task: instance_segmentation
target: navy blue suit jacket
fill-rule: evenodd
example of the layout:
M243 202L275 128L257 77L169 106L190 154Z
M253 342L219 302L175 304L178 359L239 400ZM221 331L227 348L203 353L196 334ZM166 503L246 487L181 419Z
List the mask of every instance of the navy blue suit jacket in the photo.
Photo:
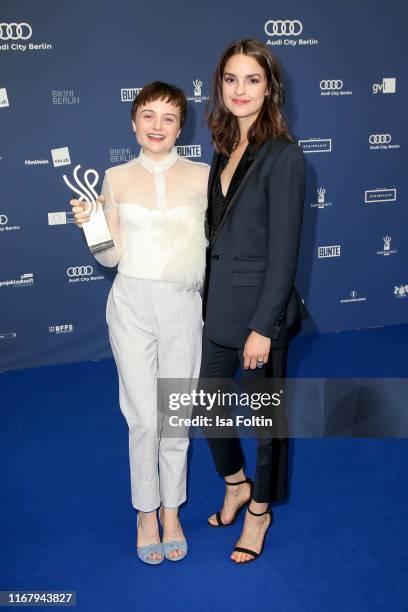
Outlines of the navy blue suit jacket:
M285 137L280 136L264 143L257 151L255 158L228 204L226 211L207 251L207 264L203 298L203 315L207 336L214 342L224 346L242 348L252 329L272 339L272 346L285 345L300 329L301 320L309 316L294 286L297 264L303 213L305 184L303 154L298 146ZM212 162L208 187L208 199L211 197L218 159L216 152ZM207 238L209 233L206 223Z

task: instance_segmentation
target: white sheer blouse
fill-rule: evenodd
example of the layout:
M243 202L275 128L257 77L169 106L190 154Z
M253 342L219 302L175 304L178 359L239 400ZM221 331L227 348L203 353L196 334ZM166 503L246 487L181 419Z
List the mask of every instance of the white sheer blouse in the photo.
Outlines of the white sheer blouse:
M204 217L207 204L207 185L209 168L207 164L192 161L179 157L175 148L163 160L155 161L141 151L138 157L125 164L110 168L106 171L101 192L105 199L104 211L114 243L114 247L95 254L95 258L103 265L111 267L118 265L118 271L123 275L137 278L180 282L190 287L201 288L205 267L205 252L207 244L204 232Z

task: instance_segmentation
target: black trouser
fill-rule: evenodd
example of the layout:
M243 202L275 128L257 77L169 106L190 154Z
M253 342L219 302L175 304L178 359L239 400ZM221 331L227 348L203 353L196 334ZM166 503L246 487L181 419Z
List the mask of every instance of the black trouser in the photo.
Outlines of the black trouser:
M214 343L206 337L204 325L203 336L202 361L201 365L200 378L233 378L238 366L241 366L243 378L285 378L287 362L287 346L271 349L267 365L262 368L243 370L243 349L224 347ZM256 469L254 484L253 499L258 502L272 502L280 500L288 495L288 450L289 442L288 438L275 438L267 436L258 438ZM226 438L206 437L213 456L217 472L223 477L227 477L237 472L243 467L245 462L240 441L237 437Z

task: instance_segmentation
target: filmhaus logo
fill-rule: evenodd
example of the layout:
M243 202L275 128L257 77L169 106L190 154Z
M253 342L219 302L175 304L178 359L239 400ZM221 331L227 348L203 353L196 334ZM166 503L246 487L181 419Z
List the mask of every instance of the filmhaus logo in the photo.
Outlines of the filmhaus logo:
M303 25L301 21L297 19L271 19L266 22L263 29L268 37L266 44L272 46L289 46L293 47L298 46L315 46L319 44L319 40L315 38L302 38L301 35L303 32Z
M182 145L176 146L176 149L179 156L185 158L201 158L201 145L197 144L195 145Z
M328 246L319 246L317 249L318 258L329 258L340 257L341 255L341 245L332 245Z
M79 104L80 100L79 96L74 94L74 90L51 90L52 102L53 105L68 105Z
M372 86L372 93L375 94L381 93L386 94L391 94L396 93L396 77L384 77L381 83L374 83Z
M127 148L109 148L110 161L113 163L125 163L135 158L137 156L134 154L132 154L131 150L128 146Z
M0 108L4 108L9 107L9 102L6 88L0 88Z
M386 188L378 188L371 190L365 190L365 196L364 203L385 203L396 202L397 196L397 191L395 187L390 189Z
M142 89L143 88L121 88L121 101L124 102L132 102Z
M21 230L21 226L17 225L9 225L9 221L8 216L4 214L0 214L0 234L1 232L14 231Z
M369 137L369 150L386 150L399 149L401 145L397 144L392 144L392 138L391 134L388 133L384 134L371 134Z
M408 294L408 284L404 285L396 286L394 288L394 295L398 298L406 298Z
M196 79L192 82L193 84L193 96L186 97L188 101L192 101L196 103L200 103L204 101L208 101L210 99L209 96L203 96L202 93L202 89L203 83L200 79Z
M311 207L315 207L321 209L332 206L332 203L326 201L326 189L323 187L321 187L316 190L317 192L317 202L311 203Z
M303 139L298 141L298 144L304 153L317 153L332 152L332 139L310 138L312 139Z
M10 280L0 281L0 287L8 286L19 287L24 287L33 286L34 284L34 277L33 273L26 273L21 275L19 279L14 279Z
M103 280L105 276L101 275L93 276L93 267L90 265L82 266L72 266L66 269L66 273L69 283L90 282L94 281Z
M49 326L48 331L49 329L49 333L54 334L62 334L73 333L74 331L74 325L69 323L70 324L65 324L53 325Z
M54 167L58 167L67 165L71 165L70 155L68 147L60 147L62 148L52 149L51 151L53 162Z
M19 52L53 50L52 44L44 42L40 43L31 42L33 31L31 25L25 22L2 22L0 25L0 51L7 52Z
M346 298L340 299L340 303L344 304L348 303L352 303L363 302L367 301L367 297L359 296L356 290L352 290L351 292L350 290L348 297Z
M383 237L383 249L378 251L377 250L377 255L390 256L388 255L396 254L398 250L394 249L391 249L391 240L392 240L391 236L387 235Z
M347 96L352 95L352 91L344 89L344 85L342 79L328 79L326 80L321 80L319 84L320 92L320 96Z

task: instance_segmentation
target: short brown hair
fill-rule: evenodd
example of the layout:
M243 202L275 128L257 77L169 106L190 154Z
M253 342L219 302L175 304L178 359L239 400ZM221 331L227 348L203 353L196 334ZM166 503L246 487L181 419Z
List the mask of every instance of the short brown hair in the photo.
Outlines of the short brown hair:
M278 60L272 55L264 44L255 39L241 39L230 44L223 53L215 70L213 81L213 90L208 113L208 124L211 131L214 144L218 152L229 155L237 144L240 134L237 118L225 107L222 94L222 85L225 66L228 60L234 55L243 54L254 58L265 71L268 95L265 96L264 102L258 116L248 131L248 141L258 147L264 142L279 135L284 135L293 140L288 133L287 123L282 111L285 99Z
M183 91L174 85L158 81L156 81L144 86L134 100L131 109L131 117L134 122L136 113L139 107L143 106L148 103L159 99L171 103L179 108L180 112L180 127L183 127L186 119L187 107L187 100Z

